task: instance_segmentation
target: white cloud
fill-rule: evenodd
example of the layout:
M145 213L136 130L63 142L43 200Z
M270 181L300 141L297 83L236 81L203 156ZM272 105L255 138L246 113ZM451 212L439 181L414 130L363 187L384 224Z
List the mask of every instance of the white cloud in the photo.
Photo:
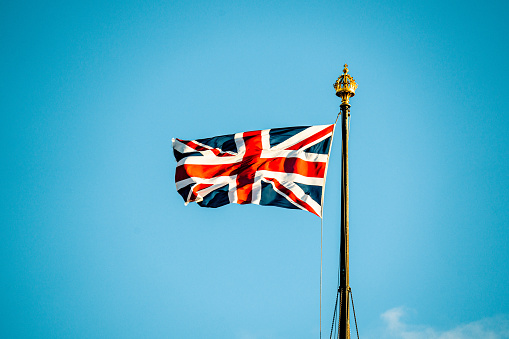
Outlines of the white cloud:
M449 330L440 331L428 326L408 324L403 320L404 316L408 314L409 310L403 307L397 307L384 312L381 317L385 324L384 334L379 337L394 339L509 339L509 315L501 315L489 318L485 318L478 321L460 325Z

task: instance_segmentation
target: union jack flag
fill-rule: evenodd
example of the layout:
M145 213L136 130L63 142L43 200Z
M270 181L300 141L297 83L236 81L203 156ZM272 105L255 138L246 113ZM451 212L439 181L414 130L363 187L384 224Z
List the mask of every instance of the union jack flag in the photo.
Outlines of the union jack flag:
M335 125L278 128L238 133L203 139L190 140L173 139L173 149L177 164L175 179L177 191L183 198L185 203L196 202L203 207L219 207L230 203L267 205L306 210L321 217L322 213L322 199L331 143Z

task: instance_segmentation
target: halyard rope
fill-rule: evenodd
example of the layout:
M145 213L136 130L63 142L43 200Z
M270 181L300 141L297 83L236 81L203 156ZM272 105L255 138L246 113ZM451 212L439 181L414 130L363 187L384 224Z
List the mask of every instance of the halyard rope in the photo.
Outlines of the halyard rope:
M323 268L323 222L324 198L325 182L322 190L321 213L321 240L320 245L321 243L320 250L320 322L319 326L320 338L321 339L322 335L322 290ZM334 124L334 127L332 135L331 142L329 149L329 152L327 158L327 168L330 158L330 154L332 147L332 143L337 122L341 112L341 110L338 114ZM338 274L338 280L339 276ZM339 280L338 281L339 286ZM337 299L336 302L337 305ZM326 181L326 176L325 179Z
M334 310L332 323L331 328L330 339L332 339L332 336L334 332L335 323L337 308L339 292L339 290L338 290L336 298Z
M355 311L353 298L353 294L351 290L351 287L349 290L352 302L352 306L354 317L356 329L357 334L357 338L359 339L359 335L358 328L357 324Z

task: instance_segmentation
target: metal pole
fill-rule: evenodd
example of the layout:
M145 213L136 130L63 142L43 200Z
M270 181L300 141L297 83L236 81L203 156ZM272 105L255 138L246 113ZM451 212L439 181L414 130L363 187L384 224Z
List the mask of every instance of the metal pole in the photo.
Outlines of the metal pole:
M340 290L342 303L341 304L341 317L339 320L339 339L350 339L349 302L348 294L349 288L349 214L348 163L348 121L350 104L342 104L341 106L342 118L342 169L341 200L341 235L340 250L341 254L340 273Z
M349 302L349 292L350 288L349 283L349 188L348 184L349 180L348 165L348 140L349 136L348 123L350 115L350 109L349 98L353 97L357 88L356 82L348 73L348 67L346 63L342 74L338 79L334 85L337 96L342 98L342 104L340 105L342 117L342 154L341 205L341 228L340 251L341 255L340 262L340 305L338 335L338 339L350 339Z

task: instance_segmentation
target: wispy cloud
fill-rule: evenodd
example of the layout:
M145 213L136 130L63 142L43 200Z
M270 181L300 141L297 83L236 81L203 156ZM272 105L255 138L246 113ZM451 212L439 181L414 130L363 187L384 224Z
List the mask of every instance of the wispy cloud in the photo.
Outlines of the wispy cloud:
M385 324L384 334L381 337L389 339L509 339L509 315L501 315L489 318L485 318L471 323L463 324L448 330L443 331L437 330L429 326L408 324L403 320L405 315L409 314L409 310L403 307L397 307L384 312L381 317Z

